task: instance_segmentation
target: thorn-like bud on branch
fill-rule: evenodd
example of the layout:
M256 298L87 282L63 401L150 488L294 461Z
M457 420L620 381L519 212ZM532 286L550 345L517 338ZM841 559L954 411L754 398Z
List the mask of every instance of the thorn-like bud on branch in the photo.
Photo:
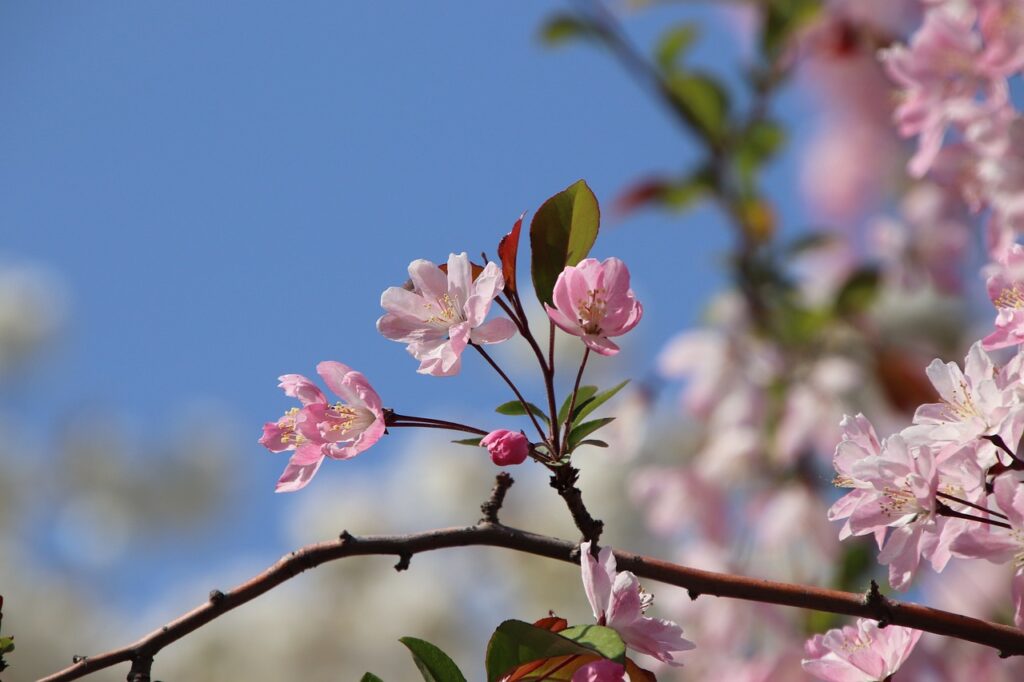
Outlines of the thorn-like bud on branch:
M351 541L353 537L347 530L343 530L339 535L339 539L344 543Z
M72 662L76 664L80 662L85 661L88 657L83 655L77 655L77 654L72 656Z
M209 601L215 604L219 603L225 599L225 594L221 591L217 589L214 589L209 592Z
M412 553L408 551L403 551L399 556L399 561L394 565L395 570L399 572L407 570L409 568L412 555Z
M879 628L884 628L891 624L893 615L890 603L886 597L881 594L878 584L875 580L871 580L869 589L866 593L864 599L864 604L874 609Z
M695 601L701 596L700 592L694 589L690 588L691 589L687 589L687 593L691 601Z

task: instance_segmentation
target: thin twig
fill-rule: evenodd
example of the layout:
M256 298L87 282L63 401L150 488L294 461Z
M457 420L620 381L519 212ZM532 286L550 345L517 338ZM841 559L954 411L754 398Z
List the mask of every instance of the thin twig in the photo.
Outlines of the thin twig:
M147 656L151 657L167 646L237 607L254 599L306 570L328 562L352 556L385 555L404 557L423 552L456 547L479 546L501 547L570 563L578 563L578 547L574 543L496 524L485 523L474 526L449 528L408 535L356 537L346 533L338 540L308 545L286 555L270 568L215 600L209 600L128 646L82 659L70 667L44 678L39 682L58 682L77 679L91 673ZM696 595L710 595L876 619L882 617L877 606L860 594L701 570L627 552L615 552L618 569L632 571L637 576L681 587ZM888 622L980 644L997 649L1004 655L1024 655L1024 632L1012 627L915 604L885 600Z
M1010 517L997 511L991 510L984 506L976 504L960 498L939 491L935 493L937 497L949 500L975 509L1006 520Z
M491 523L495 524L499 523L498 514L503 504L505 496L508 490L515 481L510 474L506 472L502 472L496 475L495 483L488 498L481 506L482 517L479 523Z
M571 396L565 423L565 438L562 449L563 453L567 451L569 443L569 438L574 411L580 385L590 352L590 347L586 346L584 354L575 381L574 387Z

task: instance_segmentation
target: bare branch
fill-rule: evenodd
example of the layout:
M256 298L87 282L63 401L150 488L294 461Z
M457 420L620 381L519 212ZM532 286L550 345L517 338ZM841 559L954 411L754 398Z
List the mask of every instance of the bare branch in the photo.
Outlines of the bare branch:
M359 537L344 533L338 540L308 545L286 555L264 572L215 599L208 599L192 610L126 647L81 659L69 667L45 678L41 682L73 680L120 663L133 662L133 669L148 674L152 657L162 649L229 611L265 593L302 572L324 563L353 556L384 555L404 557L423 552L456 547L477 546L501 547L570 563L578 563L578 547L570 542L492 523L481 523L475 526L449 528L408 535ZM919 605L880 598L876 588L874 596L760 579L700 570L626 552L615 552L619 570L629 570L639 576L684 588L692 595L710 595L883 620L892 625L900 625L993 647L1003 656L1024 655L1024 630Z

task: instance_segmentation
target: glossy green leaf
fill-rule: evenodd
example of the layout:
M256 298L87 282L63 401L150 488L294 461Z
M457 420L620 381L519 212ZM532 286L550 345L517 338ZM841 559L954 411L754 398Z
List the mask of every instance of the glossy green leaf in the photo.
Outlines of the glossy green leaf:
M442 650L426 641L411 637L403 637L399 641L405 645L411 652L415 663L425 682L466 682L465 678L455 663Z
M488 643L485 664L488 682L496 682L519 666L528 663L561 656L578 656L593 655L595 651L588 647L565 638L549 630L516 620L507 620L499 625Z
M620 635L613 628L597 625L578 625L566 629L560 632L561 636L588 647L600 654L605 658L621 663L625 661L626 646Z
M614 421L615 417L606 417L583 423L578 426L574 427L570 433L568 444L568 449L570 452L574 450L590 435L599 429Z
M530 230L532 277L536 294L541 303L552 303L552 292L556 279L566 266L575 265L587 256L597 236L600 222L600 210L596 197L584 181L580 180L543 203L532 219Z
M474 437L476 438L471 438L455 440L450 441L454 444L457 444L471 446L475 446L479 447L481 444L482 437Z
M504 403L496 408L496 412L504 415L513 416L526 416L527 412L523 405L520 401L516 400ZM531 413L540 418L545 422L549 422L549 418L541 408L533 403L528 402L526 403Z
M577 447L588 445L605 448L609 447L609 444L605 441L597 439L588 439L580 441Z
M655 60L664 71L670 72L675 69L678 61L695 41L699 34L699 28L695 23L687 22L674 27L662 34L655 50Z
M667 79L666 85L681 114L686 117L687 121L710 139L717 141L723 139L728 128L729 98L723 86L711 75L693 72L675 74Z
M366 672L360 679L360 682L383 682L383 680L379 677L370 672Z
M596 394L598 387L590 385L585 385L579 387L576 397L575 405L573 407L574 412L585 402L591 398ZM568 416L569 409L572 402L572 392L565 399L558 412L558 422L563 424Z
M590 400L584 404L579 406L574 410L573 421L575 423L590 414L617 394L623 388L629 383L628 379L607 390L597 394Z
M586 39L595 37L600 34L595 27L585 19L569 14L555 14L545 21L541 27L539 36L542 42L547 45L553 47L564 45L575 39Z

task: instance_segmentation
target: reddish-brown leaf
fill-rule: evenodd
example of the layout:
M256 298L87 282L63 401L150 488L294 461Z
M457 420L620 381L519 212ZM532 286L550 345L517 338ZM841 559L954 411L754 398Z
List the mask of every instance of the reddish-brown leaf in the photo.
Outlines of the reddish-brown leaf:
M501 261L505 286L505 290L514 293L516 292L516 278L517 258L521 227L525 213L522 213L515 223L511 231L500 240L498 248L498 255Z

